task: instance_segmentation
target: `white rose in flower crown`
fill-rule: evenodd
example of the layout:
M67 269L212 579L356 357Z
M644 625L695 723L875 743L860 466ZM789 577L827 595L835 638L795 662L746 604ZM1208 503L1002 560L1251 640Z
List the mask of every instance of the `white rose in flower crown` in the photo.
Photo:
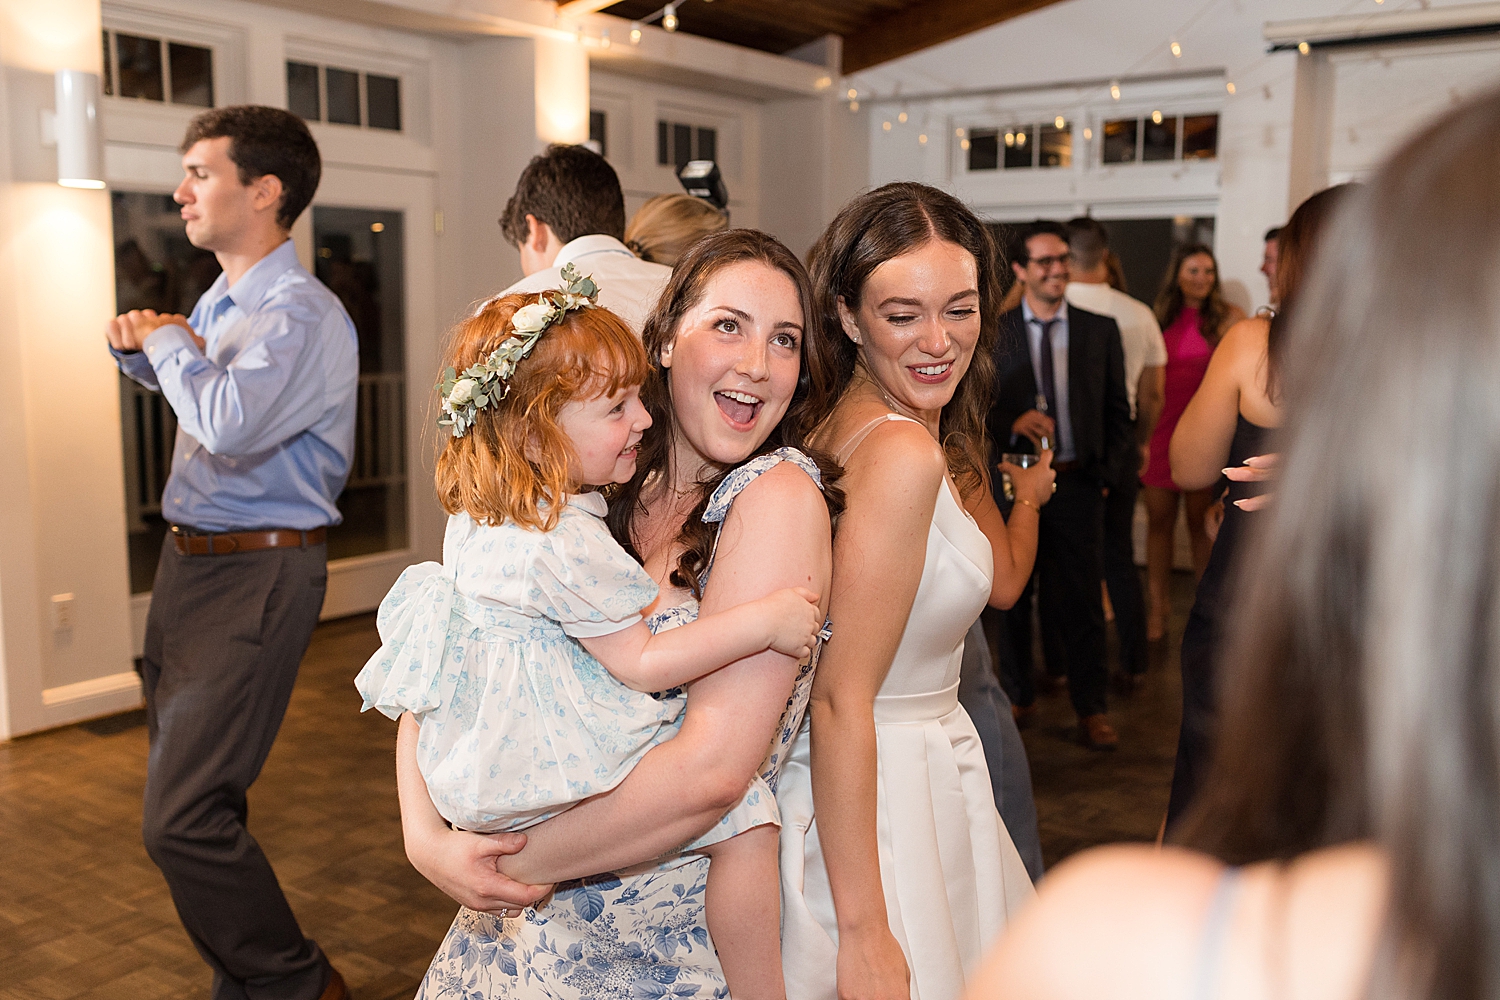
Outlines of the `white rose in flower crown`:
M535 333L545 328L551 320L554 308L549 304L539 302L522 307L514 313L512 323L515 330L520 333Z
M478 383L474 378L464 378L457 381L450 392L448 399L449 406L460 406L471 401L475 393Z

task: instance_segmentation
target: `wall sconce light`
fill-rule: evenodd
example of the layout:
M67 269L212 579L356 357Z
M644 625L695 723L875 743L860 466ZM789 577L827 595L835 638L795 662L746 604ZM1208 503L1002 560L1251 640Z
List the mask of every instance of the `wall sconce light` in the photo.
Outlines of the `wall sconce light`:
M57 179L61 186L99 190L105 188L98 115L100 80L98 75L77 70L63 69L55 72L55 111L54 126L57 154Z

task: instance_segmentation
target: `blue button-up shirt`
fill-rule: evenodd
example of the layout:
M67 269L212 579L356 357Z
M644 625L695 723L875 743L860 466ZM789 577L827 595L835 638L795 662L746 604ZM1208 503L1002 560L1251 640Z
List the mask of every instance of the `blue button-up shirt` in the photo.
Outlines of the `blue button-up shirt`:
M1076 458L1069 404L1069 373L1068 364L1069 330L1067 304L1062 302L1055 316L1050 335L1052 350L1057 412L1048 414L1055 421L1056 439L1053 443L1056 461L1068 461ZM1042 324L1032 311L1028 302L1023 297L1022 308L1028 334L1029 351L1037 390L1040 396L1042 384L1040 348L1041 344Z
M181 325L162 326L147 337L140 353L114 354L124 374L165 396L179 420L171 471L163 497L163 517L173 523L213 532L275 528L310 529L342 521L335 502L347 478L353 453L358 375L358 344L353 323L337 297L301 266L289 239L246 271L232 287L223 273L199 300L187 322L206 342L201 352Z

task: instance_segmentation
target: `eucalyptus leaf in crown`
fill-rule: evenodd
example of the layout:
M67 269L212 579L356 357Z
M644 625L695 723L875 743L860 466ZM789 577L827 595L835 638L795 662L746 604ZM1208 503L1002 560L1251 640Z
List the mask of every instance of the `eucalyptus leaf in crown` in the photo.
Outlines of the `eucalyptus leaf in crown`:
M471 366L459 373L451 366L446 368L436 388L442 399L441 414L437 423L450 429L453 437L460 438L472 427L480 410L504 399L509 391L509 381L521 361L529 355L544 332L570 312L597 307L598 286L591 277L581 275L574 264L569 263L561 270L562 290L542 292L538 302L517 309L509 322L513 332L482 362Z

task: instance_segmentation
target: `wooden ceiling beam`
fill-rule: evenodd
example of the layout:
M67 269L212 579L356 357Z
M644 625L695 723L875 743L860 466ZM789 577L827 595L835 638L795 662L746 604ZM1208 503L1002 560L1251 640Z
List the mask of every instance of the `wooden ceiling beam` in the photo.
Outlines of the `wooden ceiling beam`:
M1025 13L1052 5L1060 0L919 0L915 4L882 18L844 37L842 72L847 75L959 37Z

